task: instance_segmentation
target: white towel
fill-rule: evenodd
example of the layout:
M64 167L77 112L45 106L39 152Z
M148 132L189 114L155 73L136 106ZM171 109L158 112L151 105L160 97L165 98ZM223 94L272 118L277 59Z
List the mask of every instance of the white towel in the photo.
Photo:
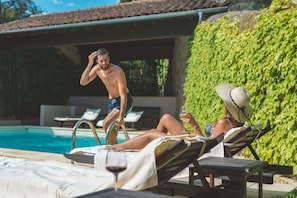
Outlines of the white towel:
M0 156L0 197L17 198L22 197L47 198L74 197L109 188L114 186L114 179L113 174L105 170L105 160L106 150L101 150L96 154L95 161L96 168L81 166L73 164L53 161L34 161L23 159L13 158ZM128 167L125 171L119 174L119 187L132 190L140 190L152 187L157 185L157 178L154 149L167 138L163 137L155 140L150 143L141 152L129 152ZM98 160L99 160L104 163L99 163Z
M154 152L156 147L169 137L162 137L156 139L148 144L146 147L139 152L126 152L127 157L128 161L127 165L127 169L123 172L119 174L118 185L120 188L134 190L141 190L149 188L157 185L158 183L157 173L156 169L155 156ZM106 150L100 150L95 156L95 168L108 173L112 176L112 173L108 172L105 167Z
M32 161L24 159L11 158L2 156L0 159L0 197L16 198L23 197L45 198L68 197L72 197L104 189L110 186L104 183L109 180L109 175L105 175L94 168L79 166L67 163L51 161Z

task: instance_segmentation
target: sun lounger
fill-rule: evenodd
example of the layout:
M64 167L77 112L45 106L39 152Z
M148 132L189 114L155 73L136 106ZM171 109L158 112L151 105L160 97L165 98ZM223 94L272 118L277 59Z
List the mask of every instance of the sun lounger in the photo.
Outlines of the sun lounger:
M252 146L252 143L256 140L263 136L271 130L271 128L269 124L264 128L262 128L262 123L258 123L258 124L248 127L244 127L240 130L239 131L235 131L234 134L231 134L224 138L224 149L225 157L232 157L234 156L245 148L248 148L256 160L260 160L260 158L257 154L255 150ZM270 184L274 183L273 182L273 176L276 174L293 174L293 167L291 166L286 166L273 164L269 164L264 167L263 179L263 183ZM257 176L256 176L249 178L249 181L255 181L257 180Z
M170 189L170 193L188 196L198 193L209 191L209 185L201 172L200 177L204 185L203 187L199 187L191 185L180 185L176 183L168 182L170 179L193 163L196 168L199 169L199 165L197 163L197 159L203 154L208 152L223 139L223 134L212 140L199 137L194 137L190 138L186 137L181 138L167 136L154 141L162 141L154 150L154 160L149 160L150 156L145 156L141 159L136 160L130 158L129 162L134 163L140 163L136 161L141 161L141 163L135 171L139 171L146 167L152 171L150 174L145 176L145 178L151 178L149 181L153 181L153 187L146 189L158 193L163 193L165 188L167 192ZM78 147L72 154L64 154L65 157L79 163L94 163L97 168L103 165L100 163L104 160L104 151L100 154L89 154L93 151L82 148L80 152ZM141 156L141 153L146 153L146 150L151 150L150 146L155 144L151 143L139 152L132 152L132 154ZM152 178L153 173L156 173L155 177ZM143 183L142 178L139 182ZM100 146L94 149L94 150L98 149ZM103 169L104 167L98 168Z
M255 158L255 159L259 160L259 158L255 151L252 147L251 145L253 142L261 137L271 130L270 126L265 127L267 128L262 129L262 124L256 124L258 125L250 126L245 126L236 128L231 131L227 132L223 141L224 143L224 152L226 157L232 157L241 151L246 147L248 147L252 153Z
M62 162L48 161L34 161L23 159L4 157L0 157L0 196L4 195L8 197L75 197L114 187L114 178L111 172L108 172L105 167L105 158L107 150L100 148L93 157L95 168L88 166L81 166L74 164ZM131 151L127 151L128 165L127 169L119 174L118 183L119 188L138 191L152 188L158 186L162 186L174 175L188 166L197 157L203 154L210 144L217 140L209 141L202 138L195 139L186 139L167 137L161 137L151 142L143 149L139 152Z
M267 165L267 162L258 160L233 159L228 156L214 157L210 155L205 158L199 158L198 162L200 166L200 170L193 166L190 166L189 173L189 183L193 185L196 183L195 180L200 179L198 175L202 172L209 177L210 185L213 189L213 193L216 193L220 191L220 189L224 189L224 193L227 197L231 196L246 197L246 187L247 179L253 177L253 174L257 173L257 178L253 180L258 183L259 187L258 196L262 198L263 170L264 166ZM226 133L223 142L224 148L226 155L232 154L234 155L245 147L256 139L265 134L253 133L249 132L260 128L253 127L249 127L245 126L232 129ZM214 186L214 178L218 178L222 180L222 184L218 187ZM235 143L233 148L230 143ZM227 150L228 147L231 150ZM215 196L217 194L212 194Z
M125 116L124 121L126 123L132 123L132 128L136 127L135 126L135 123L139 121L139 120L142 116L144 112L145 111L131 111Z
M129 111L127 115L124 118L124 122L127 123L132 123L132 128L134 128L134 124L139 121L139 120L143 114L145 112L143 111ZM102 127L103 125L103 123L104 119L100 120L96 123L97 128L98 127Z
M101 111L101 109L90 109L88 108L81 117L55 117L54 120L59 123L60 127L62 127L65 121L66 122L72 122L74 123L80 120L84 120L95 121L99 115Z
M186 142L181 142L176 145L176 147L170 148L170 147L164 152L156 157L157 170L158 176L158 185L151 189L153 192L162 193L173 195L177 195L188 196L192 197L201 195L206 193L207 194L211 193L211 189L209 188L209 184L206 179L202 171L200 171L200 166L197 159L202 156L216 146L223 138L223 133L215 139L202 138L198 141L194 140L190 141L190 145L185 145ZM181 171L188 167L189 165L193 165L199 173L199 178L203 186L198 186L186 184L176 183L169 180Z
M271 130L270 124L264 128L262 128L262 122L252 126L245 126L232 129L226 133L223 141L224 149L224 156L228 158L233 158L234 156L245 148L249 149L255 159L260 161L260 158L252 147L252 143L256 140L263 136ZM288 166L266 164L263 168L263 183L268 184L273 184L273 177L276 173L285 174L293 174L293 168ZM258 173L253 175L249 175L248 181L255 182L259 182ZM196 170L190 170L190 183L194 183L195 178L194 175Z

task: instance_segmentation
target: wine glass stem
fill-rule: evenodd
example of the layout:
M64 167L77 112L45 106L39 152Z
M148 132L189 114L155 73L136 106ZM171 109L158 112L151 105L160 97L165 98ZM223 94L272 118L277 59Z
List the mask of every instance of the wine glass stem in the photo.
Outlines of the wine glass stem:
M115 191L117 194L117 183L118 177L118 173L114 173L115 179Z

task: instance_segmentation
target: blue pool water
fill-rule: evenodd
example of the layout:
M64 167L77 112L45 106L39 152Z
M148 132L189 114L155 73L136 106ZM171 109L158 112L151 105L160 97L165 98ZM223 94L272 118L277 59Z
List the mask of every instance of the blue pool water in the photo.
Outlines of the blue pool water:
M35 151L55 153L63 154L68 152L71 150L72 142L72 135L61 135L50 132L39 132L17 131L15 132L0 132L0 148L6 148L26 150ZM92 136L78 136L77 134L76 141L76 148L79 147L93 146L98 145L94 137ZM105 138L99 137L103 146L105 143Z

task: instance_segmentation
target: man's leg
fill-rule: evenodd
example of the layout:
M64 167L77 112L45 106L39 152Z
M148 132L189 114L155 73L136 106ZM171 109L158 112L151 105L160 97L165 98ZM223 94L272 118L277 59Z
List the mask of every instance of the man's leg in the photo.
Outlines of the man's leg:
M105 118L103 122L103 128L106 133L107 131L107 130L110 124L114 121L119 117L119 112L120 112L119 110L114 108ZM112 145L117 143L117 135L118 127L113 127L111 132L110 133L109 140L109 144L111 144Z

